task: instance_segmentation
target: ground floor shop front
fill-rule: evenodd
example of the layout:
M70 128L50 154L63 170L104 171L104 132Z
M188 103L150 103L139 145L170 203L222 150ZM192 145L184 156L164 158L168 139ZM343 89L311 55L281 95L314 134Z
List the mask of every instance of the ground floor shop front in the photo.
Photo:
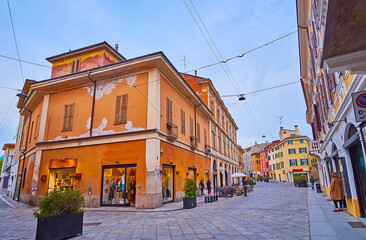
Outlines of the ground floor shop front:
M139 140L134 141L64 148L58 148L54 145L55 149L35 150L21 160L18 174L19 200L30 205L36 205L44 194L51 191L72 188L80 189L84 195L87 207L113 206L134 206L138 208L153 208L158 207L165 203L182 200L184 196L184 183L189 179L200 180L210 173L210 159L203 153L196 153L182 147L176 146L168 142L157 140Z

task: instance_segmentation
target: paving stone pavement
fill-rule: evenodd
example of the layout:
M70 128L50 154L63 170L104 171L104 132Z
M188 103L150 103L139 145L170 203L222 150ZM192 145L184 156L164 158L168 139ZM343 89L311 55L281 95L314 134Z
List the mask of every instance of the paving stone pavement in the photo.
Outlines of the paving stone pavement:
M84 226L83 235L73 239L221 239L309 239L309 225L307 209L307 189L301 188L296 188L291 184L259 183L254 187L254 192L245 197L237 197L225 199L220 198L218 202L200 204L195 209L159 212L122 212L100 211L86 211L84 217L84 223L102 223L94 226ZM35 239L36 220L32 216L33 207L18 206L14 209L4 207L0 214L0 239Z

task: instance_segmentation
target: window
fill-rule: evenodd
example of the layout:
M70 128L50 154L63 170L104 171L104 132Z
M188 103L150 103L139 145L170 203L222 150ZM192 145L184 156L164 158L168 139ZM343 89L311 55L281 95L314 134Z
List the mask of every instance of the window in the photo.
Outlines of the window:
M217 118L219 124L220 122L220 111L221 110L217 109Z
M273 164L273 168L271 169L275 170L275 164Z
M166 102L167 104L167 122L168 124L172 124L172 102L168 97Z
M289 140L288 142L289 146L291 144L293 144L293 140Z
M306 165L307 167L308 163L308 159L307 158L305 159L300 159L301 163L302 166Z
M259 160L256 160L256 164L259 164Z
M288 149L288 153L291 154L296 154L296 152L295 148L290 148L292 149Z
M299 148L299 153L306 153L307 152L306 148Z
M193 137L194 135L193 123L193 119L194 118L190 117L190 136Z
M284 162L281 162L281 168L284 168Z
M200 142L200 125L201 124L197 123L197 140L199 144Z
M39 130L39 121L40 115L38 115L36 121L35 131L34 138L35 140L37 138Z
M72 126L73 114L74 104L69 104L71 105L65 105L64 119L63 130L64 131L70 131L72 130Z
M80 63L80 59L77 59L73 61L72 64L72 68L71 73L74 73L79 72Z
M204 143L206 146L207 142L207 131L204 127Z
M185 134L185 113L181 108L181 133L184 134Z
M270 156L268 156L268 160L271 160Z
M214 114L214 102L215 101L211 100L210 105L211 112Z
M280 156L283 157L283 152L280 152Z
M302 139L301 138L300 143L304 143L304 140Z
M224 116L222 116L222 126L224 130L225 119L224 121Z
M289 162L290 166L297 166L297 160L295 159L290 159Z
M30 129L29 144L31 142L33 130L34 121L32 121Z
M272 170L272 166L270 164L269 168L270 172Z
M119 124L126 123L127 121L127 102L128 96L126 93L125 95L117 96L116 101L115 119L115 124Z

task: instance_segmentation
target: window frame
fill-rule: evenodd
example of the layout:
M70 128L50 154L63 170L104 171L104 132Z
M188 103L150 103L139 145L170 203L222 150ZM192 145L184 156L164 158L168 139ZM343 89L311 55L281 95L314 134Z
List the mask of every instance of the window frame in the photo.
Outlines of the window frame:
M75 105L75 103L70 104L64 105L64 120L63 125L62 132L71 131L73 130L73 120ZM72 105L72 110L70 110L70 108ZM68 114L65 113L68 112Z

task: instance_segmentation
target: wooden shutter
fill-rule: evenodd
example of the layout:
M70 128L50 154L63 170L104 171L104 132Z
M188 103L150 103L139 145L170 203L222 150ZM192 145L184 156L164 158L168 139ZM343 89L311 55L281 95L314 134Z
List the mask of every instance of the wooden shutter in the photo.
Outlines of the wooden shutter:
M122 109L121 122L124 123L127 121L127 105L128 95L126 94L124 95L122 95Z
M295 159L295 166L298 166L297 159Z
M81 59L77 59L76 62L75 68L75 72L79 72L80 60Z
M193 128L193 120L191 116L190 118L190 136L194 136L193 131L194 133Z
M68 109L69 105L65 105L64 117L63 130L67 130L67 126L68 114Z
M167 98L167 123L172 124L172 102L171 100Z
M204 143L206 146L207 142L207 131L204 127Z
M181 108L181 131L184 135L185 133L185 113Z
M201 124L197 123L197 136L198 140L197 140L199 144L200 142L200 125Z
M74 104L73 104L69 105L68 121L67 126L67 130L72 130L72 124L73 116L73 112Z
M119 123L120 121L120 117L121 101L121 96L117 96L116 101L115 117L115 123Z
M74 73L75 71L75 60L74 62L73 60L72 65L71 73Z

